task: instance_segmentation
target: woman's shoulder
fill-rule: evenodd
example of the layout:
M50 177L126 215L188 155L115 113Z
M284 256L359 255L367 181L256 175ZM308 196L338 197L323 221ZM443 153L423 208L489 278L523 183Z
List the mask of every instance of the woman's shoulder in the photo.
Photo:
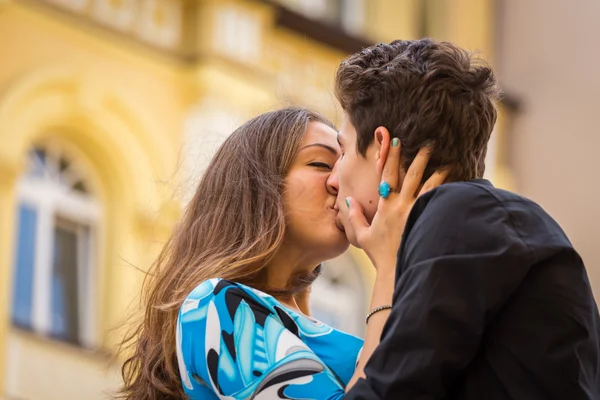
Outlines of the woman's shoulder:
M180 309L180 314L185 314L191 310L206 306L210 303L217 309L233 311L243 301L252 305L259 305L263 307L271 308L276 301L272 296L253 288L240 283L220 278L214 278L202 282L195 287L188 295L183 302Z
M225 289L232 289L232 288L257 296L267 298L271 296L261 291L237 282L221 278L212 278L204 281L197 285L189 294L187 298L190 299L201 299L211 295L218 295Z

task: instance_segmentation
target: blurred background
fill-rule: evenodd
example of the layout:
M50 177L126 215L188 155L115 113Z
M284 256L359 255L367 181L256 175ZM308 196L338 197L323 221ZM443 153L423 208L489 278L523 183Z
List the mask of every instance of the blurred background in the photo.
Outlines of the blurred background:
M345 56L375 42L428 37L447 40L472 50L479 50L497 72L505 92L501 112L488 152L487 175L497 186L524 194L540 203L561 224L585 260L594 289L600 291L600 226L596 170L600 145L597 118L600 101L600 24L600 3L596 0L218 0L0 0L0 399L105 399L119 384L119 363L113 360L126 312L136 305L142 280L180 214L215 149L235 127L254 115L290 103L316 108L339 123L341 117L332 92L335 68ZM312 294L315 317L361 336L373 275L365 254L353 249L329 263Z

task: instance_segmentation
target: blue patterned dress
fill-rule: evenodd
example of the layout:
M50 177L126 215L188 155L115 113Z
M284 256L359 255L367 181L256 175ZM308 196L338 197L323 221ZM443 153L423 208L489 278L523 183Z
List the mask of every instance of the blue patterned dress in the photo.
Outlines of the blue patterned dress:
M245 399L266 400L283 399L322 400L343 398L344 389L354 372L357 359L363 344L361 339L334 329L285 307L271 296L242 284L220 279L212 279L202 283L193 290L183 303L180 310L177 328L177 354L183 387L190 399Z

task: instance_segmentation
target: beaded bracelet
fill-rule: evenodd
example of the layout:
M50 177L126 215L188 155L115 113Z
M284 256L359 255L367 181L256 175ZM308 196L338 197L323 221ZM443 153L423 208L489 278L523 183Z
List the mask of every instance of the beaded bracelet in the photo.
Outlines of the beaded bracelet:
M365 323L368 324L369 318L374 314L380 311L393 308L392 307L392 305L384 305L374 309L369 312L365 319Z

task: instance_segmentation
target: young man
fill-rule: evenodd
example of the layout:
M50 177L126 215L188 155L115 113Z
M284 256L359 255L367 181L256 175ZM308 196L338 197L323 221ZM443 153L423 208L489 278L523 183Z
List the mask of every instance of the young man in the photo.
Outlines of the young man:
M418 198L409 217L397 257L394 294L379 346L375 349L365 369L366 378L358 380L345 399L600 399L599 315L583 262L557 223L535 203L520 196L495 188L483 178L486 147L495 122L499 89L491 69L470 54L450 44L425 40L401 41L373 46L349 57L340 65L336 78L336 92L345 114L338 135L343 154L327 184L337 193L341 220L351 241L357 246L356 222L350 224L345 199L350 197L362 210L368 224L375 218L380 194L384 199L398 194L399 186L378 191L382 173L376 166L394 138L399 138L404 171L422 146L431 143L431 156L423 182L437 169L450 168L449 182Z

